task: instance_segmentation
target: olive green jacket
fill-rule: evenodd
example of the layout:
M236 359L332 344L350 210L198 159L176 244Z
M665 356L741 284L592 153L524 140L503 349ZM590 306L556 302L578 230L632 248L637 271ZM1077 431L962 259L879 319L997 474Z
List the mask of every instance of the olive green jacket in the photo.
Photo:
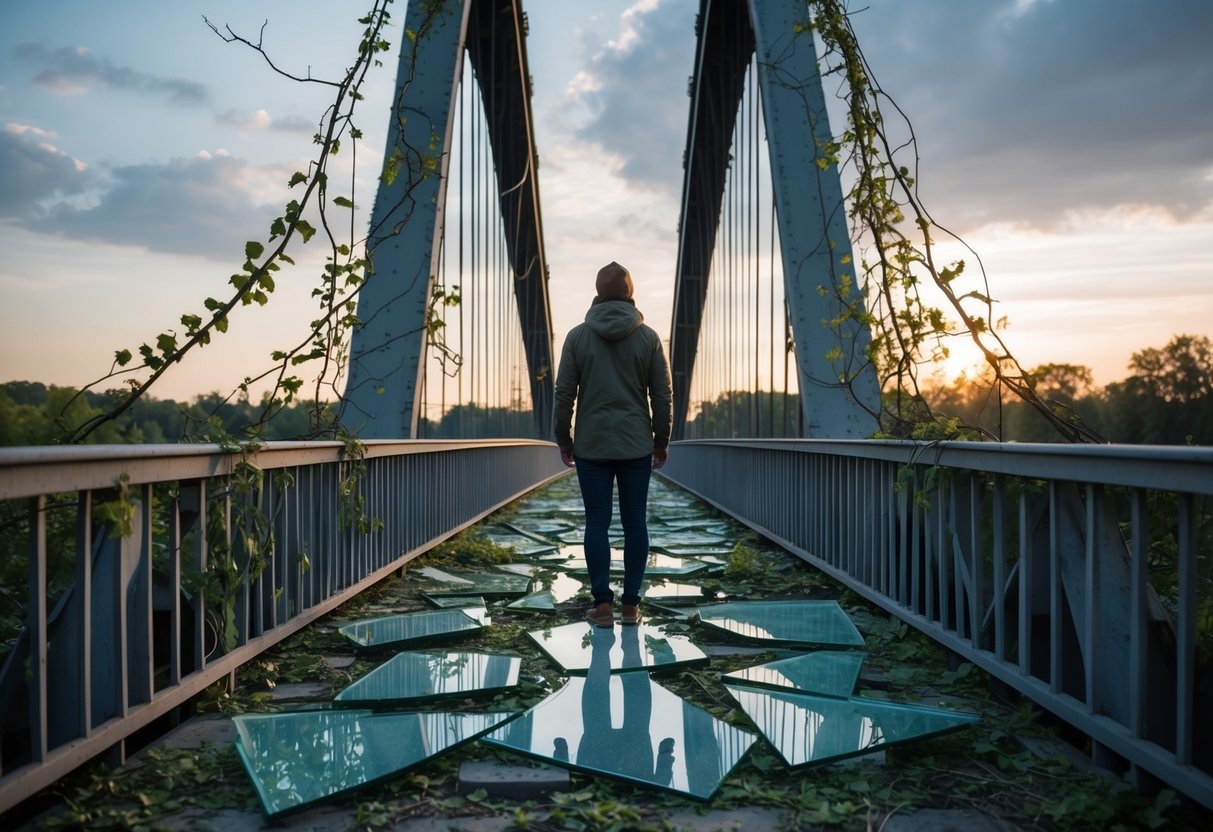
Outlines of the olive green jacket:
M668 445L672 426L670 370L659 338L654 330L643 323L643 317L630 299L595 299L583 323L570 330L563 347L555 389L555 438L561 449L584 459L632 459L642 457ZM571 428L576 407L576 439Z

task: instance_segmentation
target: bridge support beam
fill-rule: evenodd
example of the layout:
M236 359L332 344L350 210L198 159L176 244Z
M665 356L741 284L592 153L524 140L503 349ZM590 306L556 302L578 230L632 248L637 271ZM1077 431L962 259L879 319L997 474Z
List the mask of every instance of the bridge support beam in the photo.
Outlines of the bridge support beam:
M445 3L410 2L404 29L416 37L402 36L397 81L385 153L385 168L397 173L380 181L366 244L372 272L358 299L359 323L352 336L349 376L340 421L363 439L392 439L416 437L425 356L427 318L441 253L451 144L465 48L485 94L486 120L496 168L496 182L522 330L537 434L547 439L551 432L552 382L552 334L546 263L543 249L530 102L530 83L524 45L525 23L517 0L451 0Z
M687 416L690 388L720 214L731 137L747 64L756 53L777 210L785 289L794 336L806 438L865 438L878 428L879 392L875 373L865 358L871 335L865 325L844 313L847 304L865 308L856 280L845 208L837 165L818 166L825 143L832 140L812 32L796 25L807 23L808 7L800 0L701 0L698 24L698 44L687 145L680 238L671 339L676 438L681 438Z

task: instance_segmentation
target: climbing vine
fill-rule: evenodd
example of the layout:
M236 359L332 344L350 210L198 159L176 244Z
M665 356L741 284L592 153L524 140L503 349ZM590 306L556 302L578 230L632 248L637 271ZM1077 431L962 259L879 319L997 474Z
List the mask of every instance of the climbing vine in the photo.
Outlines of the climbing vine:
M348 360L349 335L359 321L356 310L358 293L375 270L365 250L366 237L358 235L354 220L357 149L363 134L356 119L369 71L382 65L381 56L392 48L384 33L390 24L389 0L375 0L370 10L358 20L364 26L353 62L339 79L329 80L292 72L276 64L265 46L265 24L254 40L204 18L205 24L226 43L240 45L259 52L274 73L300 84L316 84L330 88L333 94L314 135L315 153L305 169L295 171L286 184L295 194L270 223L265 240L246 241L240 270L230 276L227 295L205 297L199 310L180 315L181 329L162 332L133 349L117 349L109 372L81 389L80 393L122 379L122 387L112 393L112 407L80 424L66 427L63 442L80 442L102 425L120 416L153 388L169 369L229 330L232 312L241 306L267 306L277 287L277 278L284 268L295 265L291 252L315 239L327 245L326 261L311 293L319 308L300 338L273 351L265 368L247 375L227 397L247 396L255 386L268 385L256 422L245 429L248 436L258 437L271 417L299 400L312 402L310 436L339 435L333 410L324 400L341 398L339 386ZM425 148L398 148L386 159L380 177L387 183L406 175L405 200L426 179L439 173L438 146L432 141ZM423 20L417 31L405 30L403 55L415 65L420 55L415 47L444 11L441 3L423 4ZM329 175L331 162L342 153L352 156L348 184ZM411 70L397 93L395 118L404 120L402 100L414 76ZM444 349L441 327L425 325L425 335L435 348ZM398 232L406 219L394 228L373 230L379 236Z
M874 79L869 63L859 45L844 0L810 0L811 21L797 29L816 32L823 44L822 75L838 79L846 109L846 128L835 140L819 146L818 163L823 169L835 163L853 180L846 199L856 248L863 253L855 275L839 275L828 290L840 301L842 312L831 324L840 331L844 325L860 324L873 332L869 349L847 368L846 381L852 382L869 367L875 369L883 393L880 420L882 431L889 436L921 438L953 438L964 433L964 425L932 411L919 387L921 369L947 354L948 339L966 337L978 348L996 383L1037 410L1068 442L1103 442L1070 408L1038 395L1034 378L1020 364L999 332L1006 323L995 316L995 304L980 257L963 240L934 219L918 194L918 154L915 134L907 116ZM937 241L950 237L970 253L975 269L963 259L948 263L940 262ZM886 120L885 112L896 113L895 131Z

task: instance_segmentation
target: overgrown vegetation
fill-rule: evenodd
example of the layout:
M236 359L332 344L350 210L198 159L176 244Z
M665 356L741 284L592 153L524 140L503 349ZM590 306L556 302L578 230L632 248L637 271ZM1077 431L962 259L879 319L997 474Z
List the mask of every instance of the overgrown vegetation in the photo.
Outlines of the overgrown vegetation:
M706 808L762 807L780 813L789 829L875 829L891 815L927 808L963 808L1028 830L1186 829L1175 795L1167 790L1150 799L1139 795L1124 781L1097 774L1079 761L1082 754L1061 742L1028 703L1002 698L980 669L956 661L918 631L874 608L780 548L722 518L734 545L723 571L703 581L705 592L721 591L735 598L834 598L842 604L865 637L869 652L860 686L866 696L932 704L980 713L984 720L971 729L844 764L823 765L790 777L781 760L761 741L755 745ZM458 793L458 766L466 760L489 759L519 765L521 758L483 744L471 744L444 754L415 769L335 801L349 813L351 829L388 829L410 818L440 818L453 827L481 816L506 817L520 830L675 830L672 813L702 811L702 805L674 794L573 772L569 791L534 801L491 800L483 793ZM232 747L203 746L197 749L164 748L149 752L139 765L115 771L91 770L56 786L60 806L47 828L154 828L189 816L204 824L222 809L260 812L255 795ZM234 692L221 683L208 691L198 709L226 714L298 708L301 703L275 698L280 685L299 682L319 685L319 703L389 658L393 650L355 652L335 627L350 620L426 608L415 581L407 575L386 580L240 669ZM492 626L459 642L460 649L511 653L522 658L521 685L498 695L445 702L439 709L521 710L538 702L560 684L559 671L524 633L539 626L580 619L587 599L583 593L547 615L492 608ZM659 683L730 723L753 728L720 683L720 674L776 657L770 652L753 655L718 655L705 665L657 673ZM468 570L518 558L472 529L441 545L412 564ZM702 644L743 644L672 617L663 623ZM576 486L568 479L548 487L566 495ZM649 608L649 622L662 620L656 608Z

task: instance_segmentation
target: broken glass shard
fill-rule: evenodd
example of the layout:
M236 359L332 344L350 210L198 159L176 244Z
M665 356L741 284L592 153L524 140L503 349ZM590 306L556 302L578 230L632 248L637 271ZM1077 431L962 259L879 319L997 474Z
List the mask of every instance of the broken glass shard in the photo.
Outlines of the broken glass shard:
M586 672L592 667L606 666L615 671L637 671L680 665L707 662L707 655L685 636L669 634L662 627L645 624L615 628L604 628L585 622L529 632L530 637L559 665L567 672Z
M467 595L476 594L485 596L498 595L522 595L528 593L531 580L528 576L501 572L469 572L467 573L449 573L451 577L459 578L460 583L445 581L440 582L436 581L425 588L425 593L432 597L444 595Z
M554 611L556 602L551 592L547 591L539 591L541 592L532 593L514 601L505 606L510 609L540 611Z
M812 647L843 646L862 646L865 642L843 609L835 601L738 601L698 607L697 611L702 624L751 640L802 645Z
M599 665L591 669L585 678L575 677L519 718L495 730L482 741L566 767L680 793L700 800L709 800L755 740L754 734L727 724L655 683L646 673L610 674L610 667Z
M762 690L727 684L725 686L765 737L790 767L806 766L855 756L896 745L943 734L966 727L981 720L975 715L859 698L842 699L797 693Z
M423 641L481 630L485 625L463 609L444 609L439 610L402 614L353 622L339 628L339 632L362 648L374 648Z
M437 607L444 608L453 608L486 607L483 597L475 595L461 595L439 596L436 597L422 592L422 597L428 602Z
M866 654L854 651L817 651L723 674L722 681L775 689L784 689L839 698L849 698L853 692Z
M343 690L334 699L335 704L365 708L371 705L387 705L413 700L430 699L504 689L517 685L521 661L518 657L476 652L456 652L438 653L404 652L395 656Z
M234 716L237 751L253 782L267 816L275 818L394 775L496 727L513 713L442 713L374 714L368 710L341 710Z

